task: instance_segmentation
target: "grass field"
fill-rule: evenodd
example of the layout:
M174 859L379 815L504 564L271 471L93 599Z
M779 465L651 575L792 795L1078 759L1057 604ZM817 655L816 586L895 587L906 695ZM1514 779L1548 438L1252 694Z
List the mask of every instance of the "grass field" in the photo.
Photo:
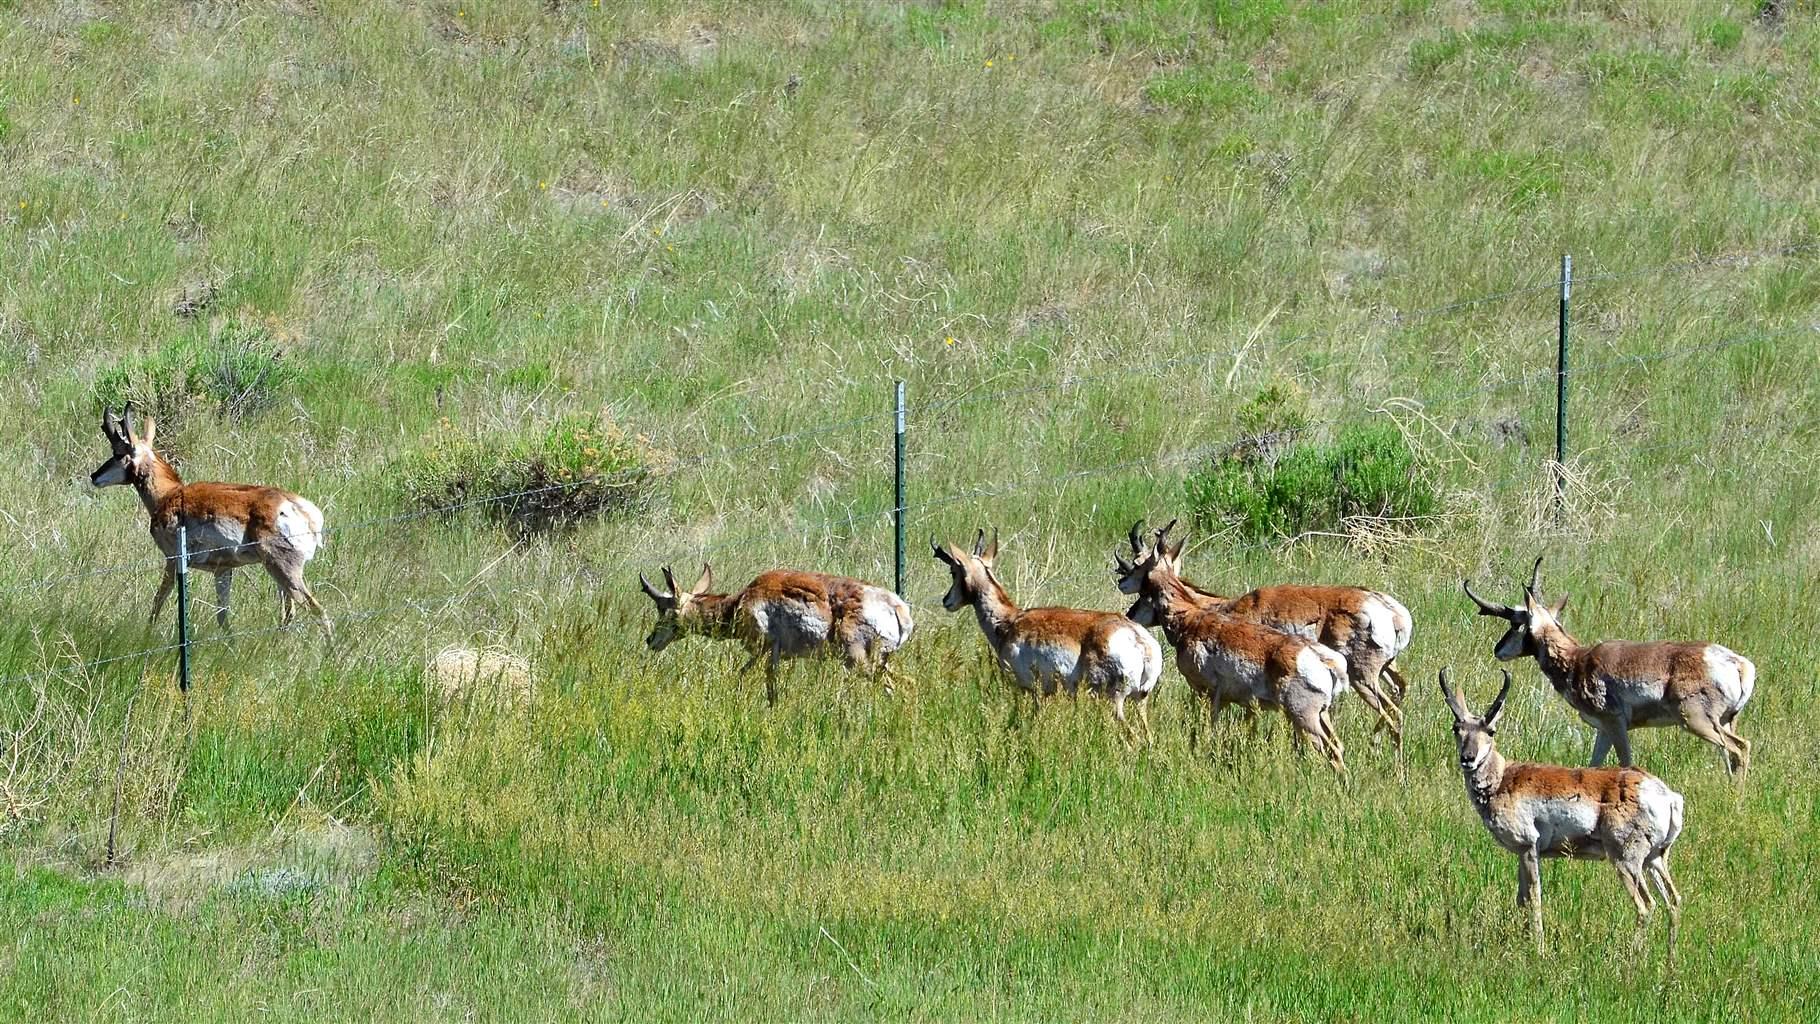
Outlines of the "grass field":
M1050 1019L1804 1021L1820 1015L1817 612L1820 265L1820 22L1799 4L1525 1L1054 0L1026 3L60 3L0 0L0 424L14 457L0 462L0 1014L16 1020ZM1257 543L1201 526L1190 574L1232 592L1268 582L1340 581L1394 592L1416 615L1407 749L1374 746L1356 699L1338 715L1354 778L1344 787L1273 724L1190 753L1181 678L1165 672L1155 750L1128 752L1094 700L1007 728L1011 700L969 615L945 615L926 538L1001 529L1005 581L1021 601L1123 608L1105 565L1133 519L1185 515L1183 480L1245 429L1247 403L1270 385L1304 395L1313 438L1395 422L1419 450L1442 511L1420 524ZM1693 736L1655 729L1635 738L1639 761L1688 797L1674 868L1689 905L1673 948L1660 921L1637 950L1626 897L1607 866L1552 862L1543 868L1550 952L1538 957L1514 901L1516 863L1487 837L1464 797L1434 671L1449 664L1477 707L1496 689L1493 629L1458 592L1463 575L1508 601L1537 553L1578 637L1710 638L1755 660L1760 686L1739 725L1757 751L1743 788ZM129 385L166 402L159 442L190 478L268 482L312 497L335 533L308 573L339 629L278 632L269 585L241 579L234 637L217 634L197 577L195 687L181 699L169 652L85 665L170 642L144 621L159 569L136 498L86 481L106 455L98 407ZM635 572L711 559L724 583L782 564L891 581L891 389L909 390L912 640L896 695L822 665L792 666L772 710L735 651L692 640L651 656ZM631 511L573 530L525 535L474 509L423 517L399 494L400 461L455 437L532 437L571 416L644 437L655 474ZM422 665L448 644L500 646L531 664L539 696L527 709L440 698ZM1512 758L1583 761L1592 735L1524 662L1499 744ZM1550 516L1557 264L1575 255L1570 486L1565 514ZM187 379L185 358L249 352L258 380L220 362Z

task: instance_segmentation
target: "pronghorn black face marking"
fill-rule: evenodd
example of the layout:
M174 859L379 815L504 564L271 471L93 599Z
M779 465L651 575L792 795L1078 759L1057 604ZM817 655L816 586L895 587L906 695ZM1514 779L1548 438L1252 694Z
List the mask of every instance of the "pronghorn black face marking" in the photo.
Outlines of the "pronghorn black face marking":
M129 404L118 419L109 409L104 409L102 430L110 445L111 456L91 474L91 484L97 487L132 485L149 476L155 456L152 447L155 431L155 421L144 421L143 437L135 428L134 413Z

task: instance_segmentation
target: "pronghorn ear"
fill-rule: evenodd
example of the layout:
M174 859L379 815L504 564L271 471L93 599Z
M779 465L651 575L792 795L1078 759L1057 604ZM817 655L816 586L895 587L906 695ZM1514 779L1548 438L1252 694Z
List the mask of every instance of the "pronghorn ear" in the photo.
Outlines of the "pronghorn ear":
M1550 609L1551 614L1558 620L1569 602L1569 595L1564 594Z
M998 530L994 528L991 542L980 556L981 560L989 567L994 566L999 548Z
M143 422L143 430L139 440L149 447L153 444L156 428L156 422L154 418L146 416Z
M1181 558L1189 538L1185 536L1180 538L1167 548L1165 555L1167 561L1172 571L1179 572L1181 565ZM1161 544L1162 532L1159 532L1159 541Z
M1488 731L1495 731L1505 705L1505 701L1512 683L1511 673L1507 670L1502 670L1503 682L1500 690L1484 717L1484 724Z
M708 592L713 584L712 571L710 563L703 562L701 575L689 591L690 596L697 596Z
M1548 608L1540 594L1532 590L1526 589L1524 597L1524 610L1530 617L1532 621L1538 613L1548 612Z
M124 405L120 422L128 444L136 446L139 441L134 424L134 412L129 401Z
M1456 721L1464 721L1471 717L1459 695L1449 685L1449 668L1443 667L1439 672L1439 686L1445 700Z

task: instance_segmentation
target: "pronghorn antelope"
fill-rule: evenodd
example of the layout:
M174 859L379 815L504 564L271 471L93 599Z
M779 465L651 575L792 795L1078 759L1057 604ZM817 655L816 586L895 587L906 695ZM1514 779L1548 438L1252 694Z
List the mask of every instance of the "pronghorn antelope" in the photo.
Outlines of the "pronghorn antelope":
M151 537L165 556L163 576L153 600L149 620L155 623L178 575L179 527L187 528L189 565L215 574L218 623L226 630L234 569L254 563L261 564L279 587L282 626L292 623L299 598L318 615L325 633L333 633L329 618L303 579L303 568L325 541L323 515L316 505L296 494L266 486L212 482L184 483L172 466L153 449L156 421L146 416L138 430L130 403L118 418L105 408L101 427L112 448L112 456L90 475L94 486L132 485L149 512Z
M1485 602L1462 580L1464 592L1478 607L1480 615L1504 618L1511 624L1493 650L1500 662L1532 656L1555 690L1597 733L1589 763L1598 767L1615 746L1621 766L1633 765L1629 731L1636 727L1679 726L1721 749L1730 773L1747 771L1751 745L1734 730L1734 720L1753 695L1756 671L1752 662L1720 645L1701 642L1647 642L1607 641L1584 647L1559 624L1567 596L1549 607L1539 591L1541 558L1537 559L1520 608Z
M1127 699L1136 705L1145 743L1153 742L1147 711L1148 699L1161 673L1161 649L1149 632L1120 613L1057 607L1018 608L996 576L997 535L988 546L981 530L970 553L931 539L932 555L949 567L952 581L942 603L950 613L971 605L993 654L1040 707L1040 697L1063 691L1075 696L1082 687L1106 697L1128 743L1134 736L1123 711Z
M1343 748L1329 714L1335 700L1349 686L1345 657L1320 642L1233 616L1214 602L1208 602L1177 575L1175 563L1158 544L1120 572L1120 591L1139 595L1127 615L1142 626L1160 625L1176 651L1178 668L1195 693L1207 699L1215 726L1226 703L1237 704L1250 711L1260 705L1281 710L1287 720L1339 772L1344 773ZM1198 727L1199 702L1192 713Z
M1343 655L1346 662L1349 683L1378 719L1377 728L1388 728L1400 748L1403 734L1402 702L1408 685L1393 661L1409 645L1414 621L1406 608L1388 594L1350 586L1278 585L1261 587L1235 598L1222 597L1182 578L1186 596L1201 607L1217 609L1232 618L1269 627L1322 643ZM1179 578L1185 539L1169 544L1168 535L1176 520L1156 531L1153 545L1146 546L1141 539L1141 520L1129 532L1133 560L1129 561L1115 554L1122 593L1138 593L1136 566L1154 548ZM1394 697L1381 682L1387 677L1395 687Z
M666 589L660 591L640 572L641 590L655 603L660 618L645 642L651 651L661 651L680 636L692 634L740 641L752 654L739 672L749 672L761 658L766 660L766 700L775 705L777 672L780 660L832 653L853 668L866 669L884 678L887 693L891 688L889 657L910 638L913 627L909 606L894 593L859 580L826 574L778 569L762 573L737 594L712 593L712 567L704 563L699 580L687 591L678 588L669 566L661 569Z
M1543 947L1539 858L1558 857L1611 861L1636 905L1639 927L1647 922L1653 902L1645 875L1654 881L1674 921L1678 920L1681 897L1670 876L1666 857L1683 827L1683 798L1657 778L1637 768L1569 768L1545 764L1508 762L1496 751L1494 738L1512 678L1504 669L1502 688L1482 719L1471 714L1460 695L1450 688L1447 669L1440 670L1439 686L1455 720L1454 729L1467 796L1497 843L1519 856L1517 904L1529 906L1537 948Z

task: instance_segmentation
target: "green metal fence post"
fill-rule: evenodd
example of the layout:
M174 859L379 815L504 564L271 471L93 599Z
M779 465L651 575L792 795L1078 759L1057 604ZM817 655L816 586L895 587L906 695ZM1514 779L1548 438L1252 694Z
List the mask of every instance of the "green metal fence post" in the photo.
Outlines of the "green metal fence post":
M181 692L186 693L190 686L190 639L189 635L187 581L188 565L187 528L180 525L178 533L177 599L179 683Z
M1558 517L1565 509L1565 466L1567 455L1567 417L1569 358L1569 312L1572 276L1571 255L1564 254L1561 260L1558 326L1556 410L1555 510Z
M904 381L898 380L895 386L895 501L894 506L895 544L895 592L902 598L905 592L906 550L906 526L905 522L906 496L906 389Z

